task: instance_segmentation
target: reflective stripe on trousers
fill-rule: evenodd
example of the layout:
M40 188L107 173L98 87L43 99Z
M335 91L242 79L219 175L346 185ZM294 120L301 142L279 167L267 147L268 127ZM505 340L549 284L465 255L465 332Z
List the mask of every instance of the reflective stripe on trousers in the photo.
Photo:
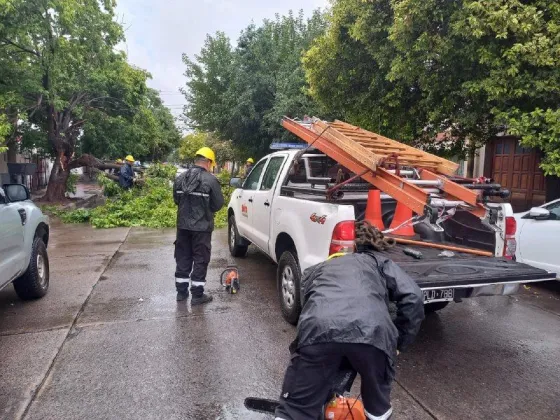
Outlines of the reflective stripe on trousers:
M390 408L386 413L380 416L375 416L369 413L365 410L364 410L366 417L370 420L387 420L391 417L392 413L392 408Z

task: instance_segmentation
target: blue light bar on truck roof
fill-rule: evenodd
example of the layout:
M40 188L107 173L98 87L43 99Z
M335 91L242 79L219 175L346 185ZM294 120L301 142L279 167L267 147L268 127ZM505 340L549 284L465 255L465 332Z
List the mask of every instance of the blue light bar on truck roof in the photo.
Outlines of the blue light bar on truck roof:
M308 147L308 145L304 143L273 143L270 145L270 149L275 150L298 149L304 149Z

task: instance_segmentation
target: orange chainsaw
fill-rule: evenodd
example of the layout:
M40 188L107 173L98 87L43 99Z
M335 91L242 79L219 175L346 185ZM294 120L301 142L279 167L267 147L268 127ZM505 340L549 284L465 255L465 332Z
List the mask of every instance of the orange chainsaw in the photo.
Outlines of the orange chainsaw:
M347 363L343 363L334 378L332 388L328 394L329 396L325 402L324 409L320 419L331 420L366 420L363 402L359 399L344 396L349 393L357 374ZM245 399L244 404L247 409L258 412L270 414L275 414L275 411L279 404L278 401L260 398L250 398Z
M237 294L240 289L239 274L238 268L234 265L230 265L222 272L220 280L221 285L225 288L227 293L232 294Z

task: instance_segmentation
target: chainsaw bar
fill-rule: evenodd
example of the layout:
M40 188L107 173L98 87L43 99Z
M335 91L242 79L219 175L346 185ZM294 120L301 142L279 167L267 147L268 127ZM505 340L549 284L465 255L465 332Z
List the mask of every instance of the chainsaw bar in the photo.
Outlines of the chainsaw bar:
M244 404L247 409L258 412L269 414L274 414L276 409L279 405L278 401L259 398L252 398L250 397L245 399Z

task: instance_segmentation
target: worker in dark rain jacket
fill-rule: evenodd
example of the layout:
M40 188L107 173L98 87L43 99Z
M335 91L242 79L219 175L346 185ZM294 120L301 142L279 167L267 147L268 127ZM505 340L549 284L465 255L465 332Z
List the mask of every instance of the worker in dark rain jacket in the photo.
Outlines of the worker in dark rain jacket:
M125 189L129 189L133 187L134 181L134 172L132 166L134 162L134 158L130 155L125 158L125 162L122 166L119 173L119 183L121 187Z
M210 148L204 147L197 151L194 164L189 166L185 172L178 176L174 184L174 201L178 205L177 222L177 235L175 246L176 271L175 276L177 295L177 300L181 301L189 298L189 286L192 293L192 306L211 302L213 297L204 293L207 270L211 255L211 238L214 227L214 214L224 206L224 199L219 182L211 172L215 164L215 154Z
M387 420L392 414L390 392L395 370L395 361L398 351L403 351L413 342L424 317L422 293L417 284L393 262L380 254L365 249L359 252L330 259L306 270L302 282L304 302L298 325L297 337L291 347L292 359L286 372L279 405L276 411L276 420L314 420L318 419L332 385L328 379L335 377L344 359L361 375L361 389L366 418L374 420ZM390 301L397 302L397 320L392 321L388 307Z

